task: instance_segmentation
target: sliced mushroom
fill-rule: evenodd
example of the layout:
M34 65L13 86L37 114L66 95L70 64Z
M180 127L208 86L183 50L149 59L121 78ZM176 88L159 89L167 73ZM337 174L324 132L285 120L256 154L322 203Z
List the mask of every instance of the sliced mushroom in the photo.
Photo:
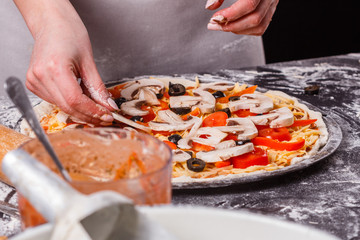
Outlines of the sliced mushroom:
M254 123L248 118L231 118L227 119L227 127L237 127L243 129L243 131L236 132L238 140L249 140L257 136L258 135L258 131Z
M223 132L228 133L236 134L239 141L240 140L249 140L257 136L258 135L258 131L256 127L252 121L250 119L246 118L231 118L227 119L227 125L225 126L213 127Z
M232 112L242 109L250 109L250 112L258 114L260 114L268 112L274 108L272 99L264 95L260 94L245 94L240 97L240 100L234 101L230 101L229 103L229 107Z
M246 143L246 144L225 149L221 149L210 151L205 152L201 151L196 154L196 158L202 159L203 161L208 162L214 162L223 161L228 159L232 157L238 156L252 151L254 150L254 145L251 143Z
M215 149L227 149L233 147L237 146L236 145L236 142L233 140L229 140L221 142L215 146Z
M281 107L283 108L276 109L271 111L267 114L259 116L251 116L250 118L253 123L257 125L269 125L271 129L272 128L286 127L292 125L294 122L294 116L292 112L289 108L285 107Z
M152 91L156 94L159 94L163 92L165 88L164 84L160 81L155 79L139 79L126 86L121 92L121 96L128 100L136 99L140 89L142 88L146 88Z
M141 106L147 102L144 100L131 100L133 101L128 101L123 103L120 107L122 112L128 115L133 116L144 116L148 114L150 112L139 109Z
M178 147L182 149L189 149L192 147L189 144L189 142L191 139L196 133L200 127L202 123L202 119L197 117L193 117L192 120L193 118L195 122L190 131L187 135L178 141Z
M233 83L225 82L216 82L212 83L202 83L198 89L208 90L221 91L231 91L234 87L235 85Z
M115 120L128 125L138 129L142 130L146 132L150 132L151 130L150 128L137 123L124 117L121 115L116 113L112 113L112 115Z
M193 91L194 95L197 96L201 97L201 101L192 108L198 107L200 107L199 108L203 114L206 113L210 113L214 112L216 101L215 97L209 92L201 89L197 89Z
M176 149L172 151L173 153L173 159L172 157L173 162L186 162L187 160L191 158L190 154L189 154L186 152L180 149Z
M170 108L186 108L184 107L190 108L195 105L199 103L202 99L200 96L190 96L184 95L186 96L176 96L170 97L169 104Z
M160 105L160 103L155 93L156 92L154 92L147 88L141 88L139 91L139 97L138 95L139 100L144 100L151 106L156 105Z
M159 119L165 122L173 124L182 123L185 121L177 114L170 110L161 110L157 112Z
M209 127L202 127L204 128L199 128L198 130L191 138L192 141L195 142L205 145L212 146L214 147L222 141L227 135L227 134L215 128Z
M148 123L150 128L153 130L158 131L171 131L169 132L176 131L181 131L189 129L198 121L196 118L197 117L191 117L193 118L189 118L187 121L177 122L167 122L151 121Z

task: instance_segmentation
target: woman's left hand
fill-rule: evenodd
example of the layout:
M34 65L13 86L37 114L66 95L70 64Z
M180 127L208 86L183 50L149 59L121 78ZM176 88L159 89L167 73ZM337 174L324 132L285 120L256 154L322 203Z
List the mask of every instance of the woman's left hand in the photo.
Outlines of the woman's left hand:
M239 0L229 7L216 12L210 20L208 27L209 30L215 30L220 31L231 32L236 34L253 35L259 36L263 35L271 21L273 15L276 9L279 0ZM206 8L210 10L214 10L220 7L224 0L208 0L206 4Z

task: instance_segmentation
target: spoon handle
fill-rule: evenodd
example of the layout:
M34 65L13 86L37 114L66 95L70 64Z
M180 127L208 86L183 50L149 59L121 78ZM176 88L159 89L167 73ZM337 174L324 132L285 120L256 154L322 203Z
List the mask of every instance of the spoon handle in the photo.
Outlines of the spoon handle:
M62 165L56 154L53 149L49 141L47 136L41 126L36 116L29 99L25 91L25 89L22 83L18 78L14 77L9 77L6 81L5 85L5 89L8 95L12 101L21 113L25 118L30 126L49 154L54 161L57 167L65 180L71 183L71 179L67 172Z

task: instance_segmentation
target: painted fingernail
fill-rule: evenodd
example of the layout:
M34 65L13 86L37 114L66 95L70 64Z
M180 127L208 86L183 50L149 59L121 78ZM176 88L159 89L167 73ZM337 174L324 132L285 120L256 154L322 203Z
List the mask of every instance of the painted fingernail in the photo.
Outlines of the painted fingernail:
M108 102L110 106L116 110L120 110L119 109L117 105L113 99L109 98L108 98L107 102Z
M208 30L221 31L223 30L221 26L221 25L213 23L208 23L207 28Z
M213 17L210 19L210 23L213 23L222 24L227 22L227 20L224 16L220 15L216 15L218 16Z
M218 0L207 0L205 8L207 9L216 3Z
M110 115L108 114L104 114L104 115L100 117L100 121L101 120L105 122L111 122L115 119Z

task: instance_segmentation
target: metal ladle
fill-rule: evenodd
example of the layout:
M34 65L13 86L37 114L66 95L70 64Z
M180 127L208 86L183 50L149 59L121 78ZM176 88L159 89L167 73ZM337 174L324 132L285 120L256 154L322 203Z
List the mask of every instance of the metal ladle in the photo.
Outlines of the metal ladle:
M68 173L63 166L60 161L52 147L49 141L47 136L44 131L40 125L39 121L36 116L32 106L28 97L25 91L25 89L22 83L18 78L14 77L9 77L6 81L4 87L8 95L12 101L25 118L32 129L35 133L37 137L43 145L55 163L62 176L66 181L71 182L71 179Z

